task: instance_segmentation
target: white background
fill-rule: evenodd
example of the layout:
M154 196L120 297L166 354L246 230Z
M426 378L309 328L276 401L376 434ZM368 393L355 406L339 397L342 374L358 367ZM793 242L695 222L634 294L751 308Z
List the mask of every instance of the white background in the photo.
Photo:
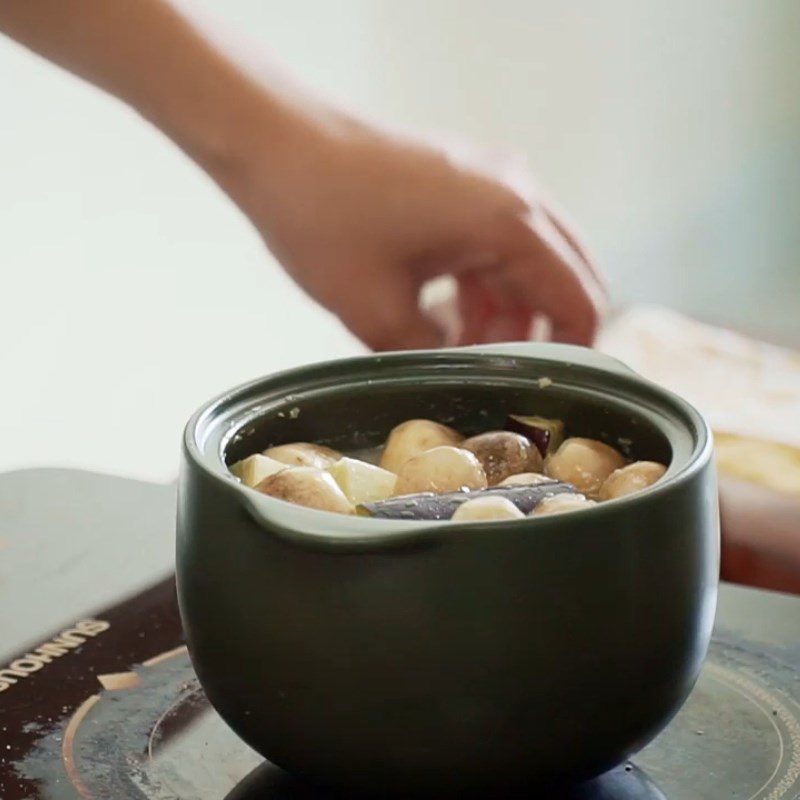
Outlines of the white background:
M800 209L800 3L790 0L679 0L669 3L634 0L558 3L541 0L404 0L216 1L205 5L271 50L313 84L389 121L460 134L468 138L525 152L533 168L569 210L610 275L618 302L650 300L782 338L798 341ZM73 465L160 481L175 475L181 424L197 405L230 385L284 366L353 353L359 347L330 317L307 301L279 271L239 212L192 163L125 107L3 40L0 55L0 470L43 464Z

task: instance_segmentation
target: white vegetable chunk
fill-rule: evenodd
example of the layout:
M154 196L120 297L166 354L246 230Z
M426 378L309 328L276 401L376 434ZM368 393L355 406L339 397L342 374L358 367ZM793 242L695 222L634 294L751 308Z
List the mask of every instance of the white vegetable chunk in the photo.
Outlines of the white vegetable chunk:
M608 500L624 496L641 490L657 482L666 473L666 467L660 463L648 461L638 461L616 470L606 479L600 490L599 496L601 500Z
M286 464L266 456L259 454L255 454L234 464L230 467L230 471L239 478L247 487L253 487L269 476L287 468Z
M394 494L397 477L394 473L363 461L347 457L343 457L327 470L331 474L350 502L356 505L384 500Z
M494 496L496 497L482 497L469 500L460 505L451 518L454 521L482 521L515 519L524 518L524 514L511 502L506 498Z
M315 509L346 514L355 514L355 508L329 472L311 467L295 467L283 470L267 478L254 487L256 490L272 497Z
M455 430L432 420L420 419L413 419L400 424L392 430L387 440L380 462L381 467L390 471L398 473L403 464L411 458L433 448L441 446L457 446L464 438Z
M461 489L479 489L487 487L487 480L483 469L477 457L469 451L449 446L440 446L426 451L406 461L399 471L395 491L397 495L412 494L426 492L443 493L457 491Z

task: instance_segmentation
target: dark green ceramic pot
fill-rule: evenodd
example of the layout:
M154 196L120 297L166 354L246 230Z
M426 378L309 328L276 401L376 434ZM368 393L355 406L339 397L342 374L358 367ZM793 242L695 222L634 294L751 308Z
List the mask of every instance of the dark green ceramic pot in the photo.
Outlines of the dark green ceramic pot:
M680 708L696 680L709 640L715 609L719 555L717 500L710 433L701 416L685 402L596 352L561 345L524 344L373 356L314 365L258 380L221 396L198 411L186 428L178 517L177 566L179 601L193 662L212 705L242 738L272 762L317 783L369 790L496 790L583 779L607 770L645 745ZM395 424L412 417L431 417L472 433L501 426L507 412L562 416L570 434L630 442L630 456L668 462L666 477L647 491L569 514L507 522L458 524L376 520L329 514L291 505L243 487L228 473L226 465L274 444L305 439L345 449L380 443Z

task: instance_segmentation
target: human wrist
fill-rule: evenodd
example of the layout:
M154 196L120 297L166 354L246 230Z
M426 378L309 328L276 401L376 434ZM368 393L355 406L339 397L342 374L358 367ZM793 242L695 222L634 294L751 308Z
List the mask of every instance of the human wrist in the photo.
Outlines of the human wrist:
M237 66L226 62L215 54L203 54L193 65L193 75L174 75L170 81L134 103L137 110L167 135L191 157L214 176L232 171L244 154L259 148L265 155L274 152L291 136L292 121L280 102L264 87L258 85Z
M168 0L146 0L135 16L143 19L126 21L135 31L126 47L121 46L104 58L102 86L122 99L169 137L220 183L224 183L238 171L251 167L256 158L268 168L281 166L298 141L307 138L313 116L308 107L314 104L302 88L292 85L292 79L245 42L231 39L218 24L196 15L190 17Z
M322 160L347 124L344 116L293 87L291 91L273 81L273 75L254 75L243 69L215 66L216 73L202 97L184 98L178 105L169 105L164 115L152 117L153 121L202 167L247 214L263 216L273 203L286 202L285 193L315 170L313 165Z

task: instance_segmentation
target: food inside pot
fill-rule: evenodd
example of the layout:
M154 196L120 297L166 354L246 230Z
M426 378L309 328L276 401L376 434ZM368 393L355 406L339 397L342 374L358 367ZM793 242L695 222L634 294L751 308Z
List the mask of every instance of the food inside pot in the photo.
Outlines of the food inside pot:
M529 514L545 499L561 493L575 494L575 488L562 482L548 480L544 483L489 488L470 491L458 491L441 494L430 492L392 497L379 502L363 504L356 509L359 515L377 518L435 520L466 519L471 511L464 506L481 501L492 500L491 504L482 502L482 519L504 519L509 517L504 510L510 504L520 512L519 517ZM495 516L489 516L492 508ZM471 505L472 511L477 510Z
M296 442L275 446L236 462L229 469L246 486L278 499L321 510L384 519L478 521L516 519L526 516L544 516L581 510L646 489L662 478L667 467L655 461L632 461L607 442L581 436L568 436L564 420L533 415L509 414L503 430L489 430L467 437L452 427L430 419L410 419L394 427L382 446L367 452L342 453L320 444Z

